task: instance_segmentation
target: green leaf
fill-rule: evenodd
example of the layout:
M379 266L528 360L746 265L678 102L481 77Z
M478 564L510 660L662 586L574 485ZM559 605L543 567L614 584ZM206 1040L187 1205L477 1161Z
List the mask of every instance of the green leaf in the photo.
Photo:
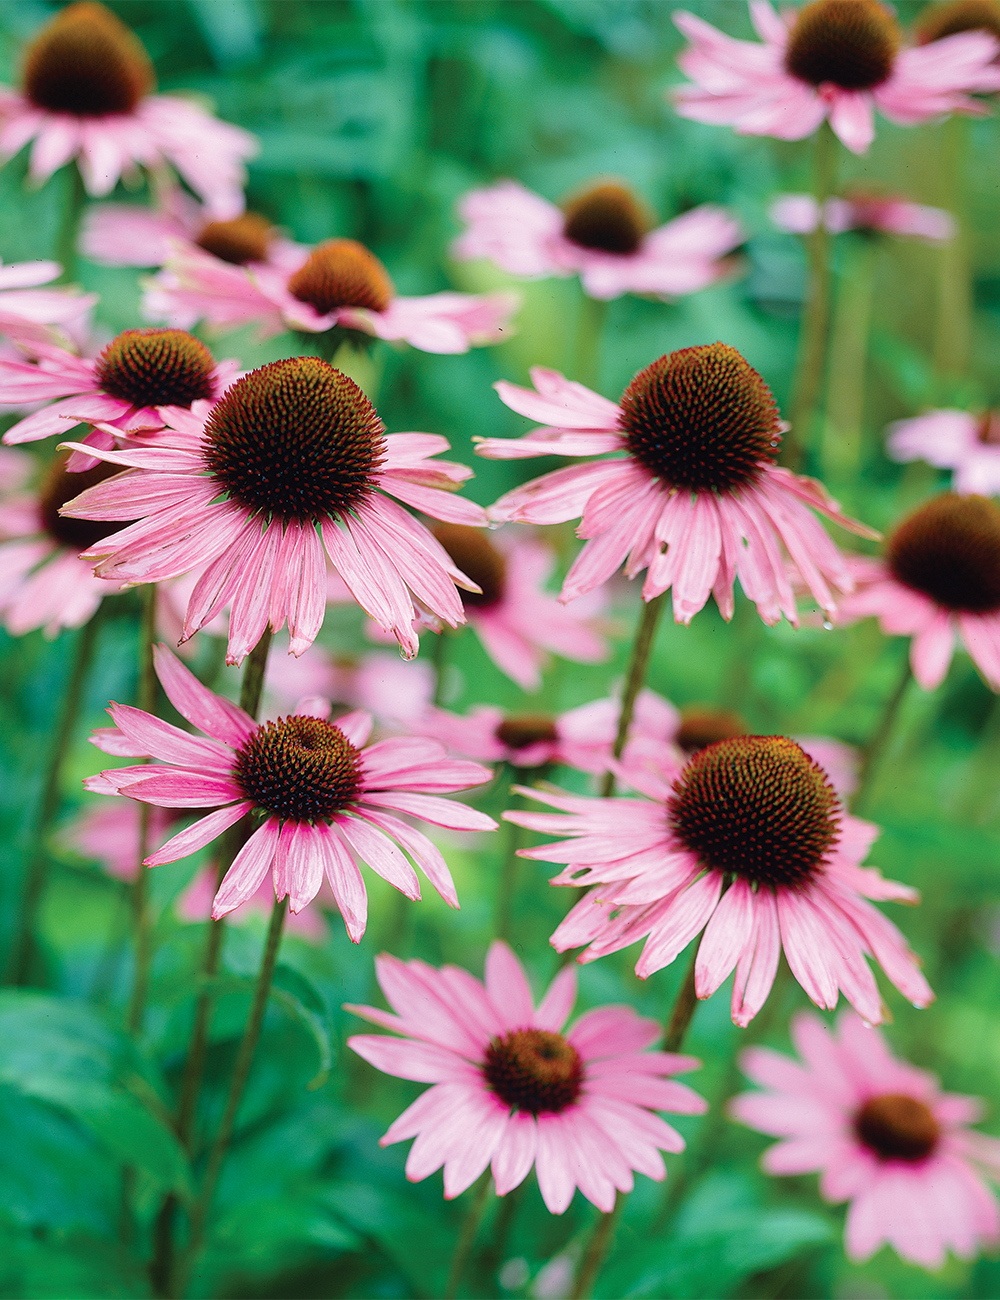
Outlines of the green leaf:
M326 1081L333 1063L333 1048L330 1031L328 1007L318 989L305 975L284 963L279 963L275 970L271 996L296 1016L311 1034L316 1044L319 1057L319 1072L306 1086L311 1090L318 1088Z

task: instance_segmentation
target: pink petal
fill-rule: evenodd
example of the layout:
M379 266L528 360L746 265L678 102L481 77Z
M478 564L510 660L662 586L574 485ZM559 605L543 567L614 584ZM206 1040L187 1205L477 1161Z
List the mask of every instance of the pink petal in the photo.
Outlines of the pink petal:
M278 840L280 825L277 818L269 817L253 834L237 855L225 876L215 898L212 915L214 920L218 920L252 897L260 886L273 862Z
M251 810L253 806L250 800L217 810L198 820L162 845L159 849L144 860L144 864L149 867L160 865L187 857L211 842Z

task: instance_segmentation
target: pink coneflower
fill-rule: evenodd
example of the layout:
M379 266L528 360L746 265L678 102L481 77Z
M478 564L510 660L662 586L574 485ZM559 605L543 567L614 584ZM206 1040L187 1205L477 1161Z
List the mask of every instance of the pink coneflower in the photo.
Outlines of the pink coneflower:
M482 530L454 524L440 524L432 532L457 565L481 590L462 595L467 619L491 659L502 672L526 691L538 691L542 682L542 669L549 665L549 651L572 662L596 663L607 658L609 651L595 616L602 600L589 597L569 610L544 588L555 565L555 552L543 542L525 535L511 536L511 532L486 534Z
M924 690L933 690L945 679L958 637L992 691L1000 691L1000 509L984 497L944 494L932 499L905 518L887 539L884 559L857 557L851 562L858 589L842 603L837 621L845 624L866 617L877 616L884 634L911 636L910 662L915 679Z
M947 1250L966 1260L1000 1240L1000 1218L995 1197L981 1177L1000 1178L1000 1141L967 1128L983 1113L977 1098L941 1092L936 1076L893 1057L879 1031L864 1026L853 1014L843 1012L833 1035L816 1015L802 1012L792 1020L791 1033L802 1063L765 1048L748 1048L740 1058L745 1074L770 1092L743 1093L729 1103L733 1117L757 1130L784 1139L763 1154L763 1169L778 1176L819 1172L821 1194L830 1203L850 1201L845 1228L846 1253L853 1261L864 1262L886 1242L903 1259L935 1271L944 1264Z
M737 132L794 140L813 134L826 118L843 144L854 153L864 153L874 139L874 108L896 124L913 125L956 111L973 113L983 111L969 93L1000 90L1000 70L990 65L1000 49L1000 41L985 31L966 31L926 46L902 48L902 34L889 8L876 0L819 0L778 14L767 0L753 0L750 16L761 43L733 39L693 14L680 10L673 19L692 45L678 57L678 64L695 84L672 91L678 114L701 122L732 125Z
M405 1036L359 1035L347 1039L350 1047L381 1072L434 1084L391 1125L380 1146L416 1137L406 1163L406 1178L419 1182L444 1165L444 1196L450 1200L468 1188L491 1163L497 1195L505 1195L522 1183L534 1164L543 1201L552 1214L564 1213L576 1188L603 1212L613 1209L616 1191L631 1191L634 1170L660 1181L666 1173L660 1151L680 1152L686 1144L654 1111L703 1114L707 1104L694 1090L665 1076L696 1069L700 1061L670 1053L645 1051L663 1032L655 1021L638 1017L627 1005L601 1006L583 1014L564 1035L561 1031L576 998L576 971L566 967L556 977L536 1009L520 961L503 941L492 943L485 964L485 986L460 967L434 968L421 961L403 962L387 954L376 959L378 980L395 1015L369 1006L347 1006L349 1011Z
M63 8L37 35L24 56L22 90L0 89L0 153L9 159L31 140L30 176L37 184L45 181L62 165L76 158L88 193L97 197L109 193L122 176L133 177L140 165L153 173L170 163L220 220L234 217L242 211L246 171L243 161L258 151L256 141L248 132L213 117L195 103L177 96L150 94L156 82L149 57L134 33L102 5L85 0Z
M452 247L453 256L462 260L485 258L512 275L534 278L579 274L586 295L606 301L630 292L674 297L700 290L726 274L731 265L722 259L744 239L739 223L723 209L706 203L655 229L649 211L627 186L614 181L592 183L559 207L511 180L469 192L460 202L459 213L469 226Z
M857 191L842 197L833 197L825 201L822 211L824 228L834 234L855 230L867 233L884 233L921 239L931 243L944 242L954 237L957 227L953 215L942 209L910 202L901 197L872 194ZM815 230L820 221L820 206L815 198L808 194L781 194L769 207L769 216L776 225L788 232L805 235Z
M477 764L449 759L443 746L425 738L390 739L365 747L373 725L371 716L357 711L333 722L304 712L259 725L233 703L209 691L162 645L155 650L156 670L165 693L184 718L209 738L195 737L140 710L113 703L108 710L125 741L124 748L164 760L165 766L140 766L106 771L84 783L98 793L115 793L168 808L217 808L178 834L145 860L151 866L176 861L204 847L248 813L259 823L229 869L216 896L212 914L217 920L253 897L272 868L276 898L289 897L290 910L296 914L315 897L326 874L352 942L360 941L366 926L367 896L357 861L363 861L407 897L420 899L420 887L407 853L450 906L459 906L453 882L440 851L424 834L400 818L399 813L455 830L495 830L490 817L440 795L484 783L491 774Z
M522 851L520 856L567 864L552 884L592 887L556 931L551 940L558 951L589 945L579 960L589 961L648 938L635 970L642 979L669 964L704 929L696 964L696 995L707 999L736 967L732 1004L733 1021L745 1027L763 1004L772 985L782 949L797 980L816 1004L832 1009L840 991L873 1024L883 1019L881 999L865 955L873 957L900 991L917 1006L934 998L900 932L867 899L917 902L916 892L859 866L879 830L845 812L826 774L793 740L778 736L745 736L717 742L699 750L680 771L667 753L659 771L619 767L620 776L644 795L644 799L597 799L521 788L523 794L562 811L557 814L506 812L505 818L529 829L569 836L560 842Z
M434 353L464 353L472 346L499 342L511 330L508 321L519 300L508 292L479 295L445 292L419 297L399 297L384 266L365 246L351 239L330 239L312 249L300 247L279 266L256 262L246 267L235 266L197 247L178 247L162 271L150 280L143 306L147 316L183 326L201 320L220 328L256 323L265 337L289 329L321 334L338 327L355 330L389 341L402 340L421 350Z
M2 439L8 446L66 434L79 422L98 422L122 434L132 430L161 428L172 413L193 408L208 412L205 403L215 403L240 370L237 361L216 362L207 346L186 331L167 329L131 329L120 333L92 360L55 347L48 347L36 362L0 360L0 402L19 403L58 399L7 429ZM95 446L113 446L115 439L106 428L87 439Z
M97 294L84 294L75 287L39 288L58 278L63 270L59 263L50 261L33 261L0 265L0 333L30 353L36 344L51 345L65 341L64 334L77 341L86 333L90 311L99 298Z
M508 492L490 509L491 518L549 524L583 516L577 534L588 541L566 577L560 599L569 601L601 584L624 563L628 578L648 568L641 595L648 601L672 586L675 620L688 623L713 594L725 619L732 616L735 577L766 623L798 620L788 561L825 611L836 608L832 588L851 590L846 562L810 511L816 510L856 533L872 537L870 530L842 515L820 484L774 464L781 438L781 420L768 386L735 349L718 342L665 355L637 374L618 405L551 370L536 367L530 372L536 392L500 380L495 386L506 406L547 424L520 439L483 439L476 450L490 458L515 459L552 454L575 457L624 452L611 460L593 461L549 474Z
M915 26L915 36L919 44L925 45L961 32L981 30L1000 38L1000 3L996 0L939 0L925 6L918 16Z
M93 576L93 565L79 558L79 552L107 534L109 525L61 516L60 507L84 488L94 485L116 472L115 467L102 465L85 473L68 473L66 456L60 455L51 465L38 492L14 494L0 502L0 616L7 631L18 636L41 627L47 637L54 637L63 628L78 627L89 621L103 598L117 593L116 584Z
M153 447L115 451L68 444L131 471L87 491L63 508L72 517L139 521L86 552L101 576L132 583L160 581L206 565L189 603L183 636L188 637L231 602L228 662L241 662L269 625L276 631L288 620L291 652L299 655L313 642L324 619L327 585L324 548L359 603L384 629L393 631L408 658L417 653L412 595L453 627L465 621L455 583L469 583L428 530L389 497L396 497L435 517L470 524L487 522L481 508L449 491L472 474L465 466L430 459L449 446L443 438L417 432L387 436L375 409L353 381L317 357L301 357L271 363L240 378L205 418L175 409Z
M345 710L359 708L373 715L378 723L410 730L430 703L434 692L434 670L426 660L404 663L397 654L375 651L356 657L335 657L319 646L314 645L300 657L277 654L269 656L264 687L264 698L271 712L286 713L304 699L322 697Z
M959 494L1000 495L1000 411L990 410L975 414L955 409L930 410L920 416L895 422L888 427L887 453L894 460L902 463L920 459L936 467L951 469L953 473L952 489Z

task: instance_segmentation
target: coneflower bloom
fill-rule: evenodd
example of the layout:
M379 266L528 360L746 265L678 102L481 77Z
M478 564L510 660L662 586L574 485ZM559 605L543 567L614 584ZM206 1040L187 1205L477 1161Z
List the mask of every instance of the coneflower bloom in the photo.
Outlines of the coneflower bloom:
M709 744L678 770L667 752L659 770L619 767L620 776L646 797L600 799L522 788L521 793L561 811L553 813L506 812L505 818L529 829L567 836L559 842L521 851L523 857L567 864L552 884L590 887L551 938L558 951L589 945L579 960L591 961L646 938L635 972L643 979L672 962L703 929L695 972L697 997L708 998L736 967L731 1009L735 1023L745 1026L761 1008L771 988L782 948L797 980L817 1005L832 1009L841 991L867 1021L878 1024L883 1018L881 998L864 956L872 956L899 990L915 1005L927 1005L934 997L902 935L867 899L917 902L915 891L860 866L879 829L847 814L825 773L793 740L779 736L744 736Z
M406 1178L419 1182L444 1165L444 1195L448 1200L464 1192L491 1164L498 1196L520 1185L534 1166L545 1207L553 1214L563 1214L577 1189L603 1212L613 1209L616 1193L632 1190L634 1170L661 1181L666 1172L660 1151L680 1152L685 1141L655 1110L701 1115L708 1107L698 1093L667 1076L698 1068L696 1059L648 1049L663 1032L655 1021L639 1017L627 1005L601 1006L585 1013L562 1032L576 998L576 972L566 967L556 976L537 1008L519 960L503 941L492 943L485 964L485 986L458 966L435 968L416 960L405 962L386 954L376 959L377 979L394 1014L369 1006L348 1005L346 1009L402 1036L356 1035L347 1045L382 1072L434 1085L401 1114L381 1140L382 1146L416 1137L406 1162Z
M285 713L304 699L319 697L330 700L341 712L357 708L372 714L378 724L409 729L430 704L434 691L434 670L426 659L403 663L397 654L374 650L358 657L334 656L316 644L299 657L279 654L269 655L264 686L264 698L271 712Z
M439 524L432 531L454 562L481 590L462 595L467 620L497 668L526 691L538 691L551 652L569 661L591 663L607 659L609 651L595 616L602 602L597 592L568 609L544 587L555 565L555 551L540 540L524 535L511 536L511 530L486 534L483 530L455 524Z
M94 576L92 564L78 558L81 551L106 535L112 525L65 517L59 513L61 505L84 489L118 472L115 466L102 465L82 473L68 473L66 455L57 456L37 492L15 492L0 501L0 617L8 633L19 636L41 627L47 637L54 637L61 629L77 627L89 621L103 598L117 594L117 584Z
M920 239L932 243L941 243L953 238L957 229L955 219L951 213L939 208L913 203L901 197L854 191L844 196L828 198L822 208L823 228L834 234L855 230L868 234L881 233ZM820 206L815 198L807 193L780 194L769 207L769 216L776 225L789 232L804 235L813 232L820 223Z
M1000 3L996 0L939 0L935 3L927 4L917 17L914 33L919 44L925 45L961 32L980 30L990 32L1000 40Z
M581 457L612 453L616 455L547 474L507 493L489 510L492 519L550 524L583 516L576 535L588 541L567 575L560 598L567 602L599 586L623 564L629 579L648 569L641 594L648 601L672 586L675 620L688 623L713 594L724 618L731 618L736 577L766 623L798 620L791 579L797 573L824 611L836 608L832 589L851 590L846 561L812 514L813 509L864 537L872 531L842 515L821 484L775 465L783 426L768 386L733 347L718 343L668 353L636 374L618 405L551 370L535 367L531 372L535 392L500 380L495 386L504 403L520 414L546 423L521 439L481 439L476 451L490 458L515 459L546 455Z
M884 558L855 557L851 563L858 589L842 603L837 619L843 624L874 615L887 635L910 635L910 662L915 679L924 690L933 690L943 681L950 665L956 642L959 638L992 691L1000 691L1000 511L995 504L981 496L959 496L948 493L933 498L906 517L887 539Z
M467 228L452 246L452 255L461 260L485 258L511 274L528 278L579 275L586 295L606 301L630 292L675 297L700 290L726 274L731 264L723 260L744 238L739 224L724 208L704 204L654 229L650 212L626 185L612 181L596 182L581 190L560 207L510 180L468 193L458 207Z
M51 345L66 341L66 336L78 340L86 333L90 311L99 298L97 294L84 294L77 288L64 286L41 288L59 277L62 271L60 264L52 261L32 261L0 265L0 333L30 353L36 344Z
M408 658L418 651L412 595L453 627L465 621L455 583L469 584L431 533L391 498L395 497L435 517L468 524L486 523L481 507L448 491L472 474L464 465L430 459L449 445L442 437L419 433L387 435L375 409L353 381L317 357L300 357L271 363L240 378L205 417L175 408L154 446L111 450L67 444L131 471L89 490L62 509L73 518L138 521L86 551L100 576L130 583L154 582L204 568L189 603L183 636L188 637L231 603L228 660L240 663L269 625L276 631L288 620L291 652L298 655L313 642L323 621L328 587L324 549L360 605L384 630L393 632Z
M888 427L887 453L891 459L903 463L920 459L935 467L953 470L952 489L959 494L1000 495L1000 411L990 409L974 414L956 409L939 409L893 423Z
M965 31L925 46L904 48L902 33L889 8L876 0L819 0L777 13L767 0L750 3L750 17L761 43L734 39L685 10L676 13L673 20L692 44L678 56L678 64L693 83L671 91L678 114L701 122L732 125L737 132L794 140L813 134L826 118L843 144L854 153L865 153L874 138L874 109L895 123L911 126L955 111L971 113L983 111L969 93L1000 90L1000 70L990 65L1000 49L1000 40L985 31Z
M32 41L24 55L22 89L0 88L0 153L9 159L31 140L30 175L35 182L44 182L60 167L76 158L88 193L95 196L107 195L122 177L134 176L140 166L154 173L169 163L220 219L230 219L243 211L246 170L243 162L258 151L254 137L238 127L219 121L194 102L175 95L152 95L155 79L148 55L134 33L103 5L84 0L61 9Z
M289 253L279 265L254 262L244 267L232 264L199 247L178 247L161 272L149 280L143 306L147 317L185 326L199 320L220 328L256 323L264 337L287 329L322 334L339 326L386 340L402 340L421 350L434 353L464 353L472 346L499 342L510 330L508 322L519 301L509 291L483 295L444 292L418 297L398 296L384 265L365 246L351 239L330 239L311 249L299 246L294 257Z
M764 1153L762 1164L767 1173L781 1175L820 1174L820 1192L829 1203L850 1202L844 1232L849 1259L863 1263L886 1242L902 1259L935 1271L944 1265L948 1250L965 1260L1000 1241L1000 1218L996 1198L983 1178L1000 1179L1000 1140L969 1129L984 1110L978 1098L942 1092L937 1077L893 1056L879 1031L865 1026L853 1014L843 1012L832 1034L817 1016L802 1012L792 1020L791 1033L800 1061L763 1047L748 1048L740 1059L745 1074L768 1091L744 1093L730 1101L731 1115L750 1127L782 1139Z
M209 739L193 736L138 709L113 703L108 710L124 741L117 752L144 752L164 763L106 771L84 783L95 792L119 794L167 808L216 808L174 836L145 860L149 867L175 861L202 849L248 813L257 825L227 873L215 899L212 916L219 919L251 898L272 870L276 898L287 898L294 914L314 899L326 875L353 943L360 941L366 927L367 897L358 862L362 861L412 900L421 897L411 858L450 906L459 906L454 884L440 851L424 833L400 818L400 813L454 830L495 830L490 817L440 795L483 783L491 774L480 765L448 758L443 746L429 739L397 738L366 745L373 726L371 716L357 711L332 722L305 712L258 724L234 704L208 690L162 645L155 650L156 671L165 692L180 714Z

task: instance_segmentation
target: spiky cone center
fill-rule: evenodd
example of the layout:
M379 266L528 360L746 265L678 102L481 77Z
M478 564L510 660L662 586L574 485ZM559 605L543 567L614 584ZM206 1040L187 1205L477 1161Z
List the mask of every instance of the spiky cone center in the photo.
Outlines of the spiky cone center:
M554 717L539 713L537 714L517 714L509 716L498 725L495 732L496 739L514 751L524 750L533 745L544 742L553 743L558 739Z
M948 492L931 500L908 516L890 536L887 546L887 560L893 576L901 583L922 593L946 609L975 613L989 613L1000 609L1000 511L995 504L981 496L961 496Z
M535 1115L561 1112L578 1100L583 1080L583 1066L577 1050L560 1034L534 1029L526 1029L512 1032L492 1040L487 1049L482 1071L489 1088L501 1101L515 1109Z
M439 523L432 527L433 534L458 568L481 589L481 593L462 591L462 599L466 606L482 609L497 605L504 598L506 582L506 561L504 555L492 543L484 530L459 524Z
M779 412L768 386L737 350L721 342L678 350L659 358L635 376L621 398L619 424L631 455L671 486L694 491L727 491L750 485L760 477L762 462L774 462L781 440Z
M693 754L718 741L746 735L749 730L745 721L738 712L704 706L695 705L682 708L680 724L675 739L678 746L688 754Z
M78 473L69 473L66 468L70 453L59 453L49 466L39 494L39 507L42 524L51 539L61 546L78 553L87 549L127 525L121 521L94 521L62 515L58 512L62 506L85 490L122 472L120 466L102 462L92 469Z
M976 430L976 441L984 446L1000 446L1000 412L993 410L988 410L983 413L978 422Z
M804 887L821 869L826 855L838 838L840 811L839 801L825 773L793 740L780 736L741 736L712 743L694 755L676 781L667 803L668 822L676 838L707 868L742 878L760 887Z
M607 182L591 186L572 196L563 203L564 219L563 234L566 239L585 248L615 254L626 255L636 253L652 224L646 208L628 188L621 184Z
M385 267L370 251L357 241L346 239L332 239L317 246L303 265L289 278L288 289L293 297L314 307L322 316L342 307L356 307L384 313L394 296L394 287Z
M182 329L126 329L103 349L96 362L96 377L103 392L139 407L176 406L188 409L194 401L211 399L214 392L213 376L215 362L210 350L199 340Z
M153 68L146 51L134 33L101 4L85 0L63 8L40 32L26 50L23 71L23 86L26 97L40 109L83 117L130 113L155 86Z
M263 724L247 740L236 757L235 776L247 796L258 807L285 820L304 822L325 821L357 800L362 783L359 751L334 724L310 716L291 716Z
M984 30L1000 38L1000 4L995 0L943 0L943 2L929 5L919 14L915 27L915 34L918 44L923 45L966 31Z
M830 83L848 91L868 90L884 82L891 73L901 40L901 33L890 12L877 0L815 0L801 9L786 46L785 67L790 74L814 86Z
M221 489L232 499L250 511L281 520L317 521L350 513L374 487L374 477L385 457L384 427L370 401L352 380L318 357L299 357L270 363L244 376L223 395L205 423L205 462Z
M905 1094L883 1094L869 1099L860 1109L854 1119L854 1127L858 1139L882 1161L897 1160L909 1163L918 1163L932 1154L940 1139L940 1128L931 1110L925 1103Z
M198 246L221 260L234 265L244 265L251 262L265 261L275 232L274 228L268 220L257 213L245 212L239 217L231 220L210 222L203 227L195 242Z

